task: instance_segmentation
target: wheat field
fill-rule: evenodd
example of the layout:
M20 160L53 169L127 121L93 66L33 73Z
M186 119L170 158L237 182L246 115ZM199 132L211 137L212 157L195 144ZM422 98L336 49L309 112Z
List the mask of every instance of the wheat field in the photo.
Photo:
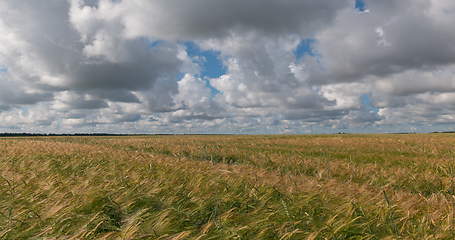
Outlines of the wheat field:
M385 135L224 136L165 136L0 138L0 239L245 239L455 239L454 205L455 201L455 134L433 134Z

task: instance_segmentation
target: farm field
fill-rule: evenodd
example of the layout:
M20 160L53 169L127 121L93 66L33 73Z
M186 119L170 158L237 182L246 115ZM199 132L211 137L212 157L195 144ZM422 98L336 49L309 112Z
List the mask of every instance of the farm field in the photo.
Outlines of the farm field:
M123 137L56 137L0 138L0 239L244 239L455 239L455 184L455 134L427 134L391 135L317 135L265 136L145 136Z

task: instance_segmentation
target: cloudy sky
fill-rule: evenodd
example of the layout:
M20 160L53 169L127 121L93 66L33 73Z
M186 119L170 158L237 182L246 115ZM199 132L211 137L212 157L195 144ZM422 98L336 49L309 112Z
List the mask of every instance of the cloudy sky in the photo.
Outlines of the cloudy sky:
M0 132L57 132L176 133L307 133L429 131L455 130L455 0L185 0L1 0L0 5Z

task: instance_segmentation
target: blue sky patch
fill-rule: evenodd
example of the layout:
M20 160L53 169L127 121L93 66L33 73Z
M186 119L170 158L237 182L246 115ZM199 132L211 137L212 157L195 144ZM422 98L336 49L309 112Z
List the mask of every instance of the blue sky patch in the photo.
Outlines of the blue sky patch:
M295 55L297 60L298 60L302 59L305 55L308 55L313 57L317 56L316 52L314 51L313 46L316 41L317 40L309 38L301 41L297 47L294 52Z
M0 66L0 73L4 73L8 71L6 67Z
M360 98L361 104L363 109L365 109L369 111L373 111L373 112L377 113L379 112L379 108L377 108L374 104L370 94L362 94Z
M187 54L191 57L201 57L203 61L200 61L201 67L201 77L216 78L226 74L226 69L220 58L220 52L209 50L202 50L198 45L193 42L185 42L184 45L187 51Z
M220 52L209 50L205 50L201 49L198 45L193 42L185 42L184 45L186 49L188 55L193 58L197 57L202 60L198 62L201 67L200 77L206 82L206 86L211 89L213 96L220 92L216 89L209 83L208 78L217 78L227 73L226 68L221 60Z
M365 0L356 0L355 3L355 9L356 9L361 12L363 12L367 10Z
M149 45L151 49L152 48L153 48L158 46L163 42L159 40L157 41L150 41Z

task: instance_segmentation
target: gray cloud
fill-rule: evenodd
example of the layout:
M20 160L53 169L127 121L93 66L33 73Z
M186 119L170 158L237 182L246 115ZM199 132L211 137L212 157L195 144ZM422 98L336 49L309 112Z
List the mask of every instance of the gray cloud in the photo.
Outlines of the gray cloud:
M10 110L10 107L5 105L0 105L0 111L5 111Z
M66 104L67 109L94 109L107 108L108 106L106 102L102 100L96 99L92 99L94 100L72 100L71 102L67 102Z
M7 65L9 78L13 78L16 84L23 84L27 86L38 85L49 91L68 90L87 91L113 101L137 102L139 100L129 91L146 90L152 88L157 78L176 78L182 63L177 56L177 49L171 45L163 44L150 49L148 39L126 39L121 36L116 36L116 31L106 32L103 39L99 39L95 47L106 51L97 50L93 53L89 53L84 50L91 46L81 40L81 35L71 23L69 17L70 3L66 1L57 1L51 0L44 3L40 1L25 2L9 1L2 3L1 18L2 26L1 30L10 36L10 39L4 39L10 46L2 51L1 61ZM9 102L11 96L3 102ZM114 96L114 92L122 94ZM9 91L15 91L10 86ZM22 99L22 102L31 102ZM99 107L105 107L101 103Z
M104 99L115 102L134 103L140 103L140 101L138 97L132 92L127 90L120 89L112 90L101 90L97 89L99 90L90 90L84 91L91 95L93 95L99 98Z
M112 122L117 123L132 122L136 122L140 120L142 115L134 113L133 114L129 114L123 115L118 118L114 119L114 121Z
M385 0L387 1L367 1L370 12L366 14L355 14L352 9L346 9L338 15L333 25L315 35L318 41L316 47L322 58L324 71L315 71L311 80L315 83L325 82L358 81L368 76L384 77L415 69L427 71L434 71L435 67L450 64L455 61L455 48L452 43L455 39L455 33L450 23L455 20L455 14L450 14L449 9L453 9L454 4L448 1L409 0L399 1Z
M79 8L74 9L74 21L79 28L88 33L94 33L93 25L103 25L106 20L115 17L116 21L124 26L124 33L130 37L147 35L155 38L176 40L201 39L226 36L236 31L257 31L269 34L278 34L301 33L310 34L327 24L335 17L338 10L353 4L351 0L321 0L317 1L305 0L292 0L279 2L272 0L252 0L248 1L238 0L225 1L221 0L194 0L190 1L166 0L151 1L147 2L136 0L129 1L101 1L96 10L93 4L79 4ZM82 15L91 12L92 16ZM76 0L72 3L79 2Z

